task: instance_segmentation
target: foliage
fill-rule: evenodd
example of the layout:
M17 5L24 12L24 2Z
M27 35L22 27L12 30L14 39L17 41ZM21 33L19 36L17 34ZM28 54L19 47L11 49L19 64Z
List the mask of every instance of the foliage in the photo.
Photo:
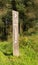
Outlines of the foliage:
M0 49L5 55L9 55L12 54L12 50L13 51L11 47L12 47L12 43L4 42L3 41L0 45Z
M6 1L4 0L2 1L2 0L0 0L0 22L1 24L0 27L2 27L4 29L3 26L5 27L5 30L6 30L6 26L5 23L2 24L2 22L4 22L5 21L6 22L6 18L8 20L7 31L6 32L5 31L2 31L3 33L5 32L5 33L7 32L7 34L3 36L9 35L10 36L9 34L11 32L12 33L12 31L10 31L10 29L8 29L8 26L9 28L12 28L12 23L11 22L12 22L12 17L11 16L12 16L12 11L14 9L14 10L17 10L19 12L19 25L20 25L20 34L23 34L26 35L26 32L27 32L27 35L30 35L38 30L38 14L37 14L38 13L38 7L37 7L38 6L38 1L37 0L7 0ZM1 32L0 34L4 35ZM9 33L8 30L9 30ZM4 25L2 26L2 25ZM3 20L4 19L4 20ZM11 25L10 24L11 24ZM1 29L2 30L2 29ZM30 30L31 29L31 30ZM8 37L8 36L7 36ZM4 38L5 38L5 37Z
M38 0L0 0L0 39L2 39L2 42L0 42L0 65L30 65L28 64L33 65L38 65ZM18 11L19 13L19 21L20 25L19 23L20 27L20 34L21 34L23 35L19 37L19 44L20 48L19 46L20 53L20 56L18 57L13 56L13 52L12 54L13 50L12 45L13 47L11 40L12 42L11 36L12 38L12 11L13 9ZM10 39L7 38L11 37L10 38ZM7 39L6 40L6 41L3 40ZM36 33L37 31L37 35Z
M0 65L11 65L11 64L6 56L0 51Z
M0 61L2 61L0 62L0 65L3 65L4 64L4 65L29 65L30 64L30 65L38 65L38 49L37 49L38 48L37 46L38 46L38 35L32 35L32 36L24 36L24 37L23 36L19 38L20 49L19 50L20 50L20 56L18 57L13 56L13 54L11 54L12 53L12 43L11 42L7 42L8 41L0 42ZM35 39L37 39L35 40ZM11 63L9 64L9 63ZM37 40L37 41L36 40ZM37 51L36 50L37 50Z

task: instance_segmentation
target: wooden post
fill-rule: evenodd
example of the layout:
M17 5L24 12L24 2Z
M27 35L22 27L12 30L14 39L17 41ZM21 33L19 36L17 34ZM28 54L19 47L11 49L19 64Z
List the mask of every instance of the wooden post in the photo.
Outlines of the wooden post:
M19 45L18 36L19 38L18 29L18 19L19 13L16 11L12 11L12 15L13 27L13 55L15 56L19 56Z

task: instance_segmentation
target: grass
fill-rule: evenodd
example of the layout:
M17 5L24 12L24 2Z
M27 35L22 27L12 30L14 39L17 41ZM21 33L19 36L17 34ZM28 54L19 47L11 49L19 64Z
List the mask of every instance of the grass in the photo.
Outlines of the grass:
M5 56L0 50L0 65L11 65L10 61L8 60L7 56Z
M11 55L9 54L11 54L13 50L12 49L12 43L6 42L1 42L0 46L0 50L5 54Z
M13 51L12 48L12 44L13 43L9 42L4 41L6 42L0 42L0 65L38 65L38 35L34 35L30 36L27 37L25 36L23 37L22 35L19 39L20 48L19 46L20 54L20 56L18 57L13 56L12 51Z

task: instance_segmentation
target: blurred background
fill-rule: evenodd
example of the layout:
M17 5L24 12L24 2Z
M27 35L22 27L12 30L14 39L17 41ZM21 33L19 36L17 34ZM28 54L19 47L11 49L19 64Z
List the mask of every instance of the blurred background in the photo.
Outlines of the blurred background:
M38 0L0 0L0 65L30 65L28 64L33 65L38 65ZM12 35L13 31L13 29L12 22L13 24L12 17L12 11L15 10L19 12L19 24L18 22L19 26L19 29L18 27L19 31L19 46L20 56L18 58L14 56L13 55L13 38L12 40L13 33Z
M5 40L9 39L10 38L11 40L12 36L12 21L13 23L12 18L12 10L15 10L19 12L19 35L23 35L26 36L27 35L28 36L33 34L37 34L38 32L38 0L0 0L0 40L4 41Z

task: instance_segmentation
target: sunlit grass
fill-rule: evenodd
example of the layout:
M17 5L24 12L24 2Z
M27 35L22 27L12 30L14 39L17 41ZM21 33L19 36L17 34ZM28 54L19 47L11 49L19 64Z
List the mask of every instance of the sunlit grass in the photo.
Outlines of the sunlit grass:
M0 42L0 65L34 65L38 65L38 35L35 35L31 36L23 36L25 37L21 36L19 39L19 43L20 47L19 48L20 52L20 56L18 57L13 56L12 52L13 54L13 52L12 48L13 50L12 45L13 44L10 40L10 42L8 41ZM5 63L5 61L6 61L6 62ZM11 64L9 64L9 63L10 63Z

